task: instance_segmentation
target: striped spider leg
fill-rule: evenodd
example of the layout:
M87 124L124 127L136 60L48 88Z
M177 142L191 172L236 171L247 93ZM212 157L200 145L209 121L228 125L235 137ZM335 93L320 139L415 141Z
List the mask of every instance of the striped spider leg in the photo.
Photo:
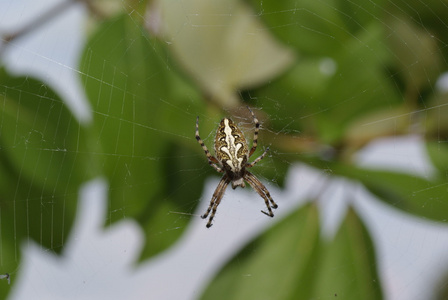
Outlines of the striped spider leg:
M242 132L232 120L227 118L222 119L218 128L215 139L215 153L216 157L212 156L199 135L199 117L197 117L196 124L196 139L204 151L209 163L217 172L224 173L215 191L205 214L201 216L204 219L210 215L206 228L212 227L212 221L216 213L217 208L221 201L227 187L231 183L233 189L239 186L245 188L245 181L263 198L268 209L268 213L264 211L261 212L271 217L274 216L272 208L276 209L278 206L274 201L266 187L250 172L246 169L252 167L265 157L269 148L266 149L263 154L250 163L248 161L256 150L258 142L259 122L249 106L248 108L254 120L255 128L252 148L249 151L247 142Z

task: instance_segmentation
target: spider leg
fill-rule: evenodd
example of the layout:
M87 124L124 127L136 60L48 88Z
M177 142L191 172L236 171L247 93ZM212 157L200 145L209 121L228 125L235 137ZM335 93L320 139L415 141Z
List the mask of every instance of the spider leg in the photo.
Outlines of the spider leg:
M249 158L254 153L257 147L257 143L258 137L259 127L260 125L258 120L253 112L250 108L251 107L247 106L253 118L253 119L255 126L254 134L253 143L252 147L249 153Z
M269 150L269 147L267 147L263 154L257 158L251 163L246 164L246 168L250 168L252 167L264 158Z
M196 139L201 146L205 153L207 157L209 165L213 167L217 172L224 173L224 170L218 166L219 162L215 157L211 155L208 149L200 137L199 132L199 117L198 115L196 122L196 129L195 133Z
M211 214L208 222L206 226L209 229L212 225L212 221L216 213L217 208L220 203L225 191L227 187L230 182L230 180L226 174L221 178L221 179L213 195L208 208L205 214L200 217L204 219L207 218L211 211Z
M279 206L274 202L274 201L270 195L269 191L267 189L253 174L248 171L245 172L244 178L255 191L264 199L269 212L269 213L264 212L266 211L260 211L263 213L271 217L275 216L274 215L272 211L271 207L275 209ZM271 206L269 205L269 201L273 205Z

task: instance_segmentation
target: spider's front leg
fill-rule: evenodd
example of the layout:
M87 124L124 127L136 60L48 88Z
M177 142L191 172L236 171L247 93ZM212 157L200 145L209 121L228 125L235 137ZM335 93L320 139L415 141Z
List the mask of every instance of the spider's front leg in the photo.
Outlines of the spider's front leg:
M224 193L227 187L230 182L230 180L226 174L221 178L221 179L213 195L208 208L205 214L200 217L204 219L207 218L211 211L211 214L208 222L206 226L209 229L212 225L212 221L216 213L218 205L219 205L224 195Z
M224 170L218 166L219 162L215 157L211 155L208 149L201 138L200 139L199 130L199 116L197 116L196 125L196 129L195 134L197 142L200 144L206 155L208 160L209 165L213 167L217 172L224 173Z
M262 155L261 155L257 158L251 163L247 163L246 168L250 168L252 167L264 158L268 152L270 148L268 146L265 151L264 151Z
M254 134L253 143L252 147L249 153L249 157L253 156L252 155L256 150L258 143L258 134L260 125L258 120L253 112L249 106L247 106L253 118L253 119L255 126Z

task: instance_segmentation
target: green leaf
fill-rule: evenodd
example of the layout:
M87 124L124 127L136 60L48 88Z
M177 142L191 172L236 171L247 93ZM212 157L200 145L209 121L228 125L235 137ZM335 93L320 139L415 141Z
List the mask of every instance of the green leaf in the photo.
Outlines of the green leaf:
M146 207L147 211L142 212L138 219L144 228L149 243L145 246L142 254L142 258L148 257L166 249L175 241L183 231L191 217L189 213L193 212L202 193L205 180L213 171L209 166L203 154L199 155L195 151L169 143L166 151L164 155L160 160L162 169L160 181L164 188L160 193L159 198L153 199L158 203ZM201 169L197 166L205 166ZM163 235L159 234L163 231Z
M438 170L442 178L447 178L448 174L448 146L447 144L442 142L431 141L426 143L426 146L427 152L433 164Z
M315 266L318 262L317 251L319 244L319 227L317 209L314 205L308 205L296 211L258 237L237 254L220 272L207 288L200 299L223 299L227 300L248 299L307 299L313 288L313 274L316 270Z
M130 18L123 17L104 23L88 43L82 61L81 68L88 97L91 103L94 114L94 142L98 144L97 156L105 174L110 179L110 223L126 216L137 216L147 204L141 197L151 199L161 188L156 174L161 174L161 166L159 159L164 150L164 142L157 142L162 134L158 133L154 126L153 116L160 110L160 98L163 97L164 73L158 59L154 59L155 54L148 39L141 35L141 28L135 25Z
M350 208L335 238L324 249L316 281L314 285L315 289L312 297L302 299L345 299L350 300L367 299L378 300L383 298L383 295L377 271L377 264L375 259L374 246L367 230L362 221L353 209Z
M278 80L256 90L250 92L263 106L265 111L275 111L276 118L269 121L274 130L289 133L299 131L303 135L319 136L324 142L336 144L343 139L347 129L354 121L379 109L400 105L401 97L396 89L385 75L382 69L385 62L377 56L384 48L375 51L355 43L346 45L351 49L346 56L333 60L326 58L318 59L302 59L296 66ZM322 70L327 64L334 65L337 70L337 77L332 74L326 74ZM372 47L376 44L372 41L381 33L372 30L369 37L364 40L366 44L372 42ZM359 72L365 68L369 70L365 72ZM363 56L364 62L360 63Z
M187 73L191 75L211 100L226 108L238 106L241 101L237 92L241 89L246 89L263 83L272 79L291 65L295 58L292 50L279 42L254 15L253 11L244 1L236 0L219 0L217 1L157 1L163 20L163 39L170 43L170 51ZM187 19L190 24L185 27Z
M355 35L361 32L369 29L365 29L373 22L378 22L378 20L384 16L384 12L385 8L388 4L385 0L360 0L356 1L336 0L336 7L340 14L341 18L349 31Z
M124 15L102 24L86 45L81 65L81 69L88 97L91 103L94 114L94 142L97 146L96 156L102 169L110 184L109 195L109 223L129 217L137 220L145 231L148 240L142 254L142 259L151 256L171 245L181 235L189 219L185 214L195 209L206 173L197 171L192 164L199 165L199 154L195 155L190 148L199 147L194 138L195 117L202 111L199 107L199 94L178 76L174 67L162 59L166 57L165 50L158 41L147 35L140 19L134 19L129 15ZM177 151L180 146L188 149ZM175 213L182 211L185 215Z
M331 168L333 173L360 181L366 188L381 200L395 208L407 213L420 217L427 218L432 220L446 223L448 219L446 212L448 211L448 184L445 178L441 178L427 179L409 174L380 170L375 170L360 168L339 164L328 164L327 162L326 166Z
M334 57L337 68L335 75L329 80L321 97L315 100L315 110L320 107L325 108L317 115L319 127L319 133L324 142L333 143L337 142L344 137L347 126L355 119L362 115L381 108L402 103L402 98L384 70L384 66L390 60L389 53L385 45L377 41L385 38L382 26L378 23L374 23L354 38L347 41L339 54Z
M0 197L1 241L0 250L2 259L1 272L14 272L20 263L20 246L23 240L33 240L52 251L60 253L74 220L79 186L94 173L86 145L86 133L55 92L45 84L30 77L14 77L8 74L5 69L0 69L0 81L1 85L0 100L1 111L0 120ZM0 288L0 296L4 295L8 289Z
M394 62L394 66L397 71L397 76L401 77L406 89L407 97L413 97L416 99L405 99L408 101L417 101L420 96L419 92L426 88L432 90L437 79L441 73L447 67L443 63L443 58L439 49L438 40L434 38L434 34L427 30L429 28L422 28L413 22L409 17L398 15L387 20L387 26L384 26L388 29L387 42L390 50L393 54Z
M276 224L247 245L221 270L206 289L200 299L224 299L228 300L245 299L323 299L336 297L344 299L382 299L382 291L376 268L376 263L373 245L368 232L355 212L350 209L335 238L327 244L322 244L319 233L320 229L317 208L314 204L307 204Z
M444 46L445 37L448 36L448 27L445 20L448 20L448 11L446 3L438 1L417 1L413 2L403 1L394 1L394 3L388 7L388 13L392 16L401 16L405 16L413 21L414 25L417 25L423 29L428 33L432 33L435 40L440 41L439 47L435 53L432 54L436 55L440 52L445 56L445 62L448 55L448 50ZM441 66L446 64L442 63Z
M323 142L335 145L342 143L348 126L356 119L363 115L382 108L388 108L392 105L401 105L402 97L384 68L392 61L391 53L386 44L384 25L378 17L359 15L355 21L347 14L352 11L364 11L358 4L344 5L339 1L322 2L310 1L299 2L293 1L252 1L271 30L296 49L299 59L295 66L280 78L250 93L252 97L263 103L264 110L276 112L276 117L272 122L272 127L278 131L299 131L304 135L315 136ZM378 13L379 7L373 13Z
M286 43L297 49L300 54L332 57L336 50L340 48L342 43L350 37L350 33L345 29L345 25L336 7L336 1L332 0L323 2L319 1L307 0L298 2L294 0L277 1L273 0L266 1L252 0L250 2L259 16L267 23L267 27L276 34Z

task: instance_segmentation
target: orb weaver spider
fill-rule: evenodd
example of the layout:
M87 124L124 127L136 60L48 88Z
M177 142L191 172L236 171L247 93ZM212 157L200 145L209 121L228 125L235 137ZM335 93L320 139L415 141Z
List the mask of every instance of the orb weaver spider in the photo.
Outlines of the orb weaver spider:
M238 127L231 119L227 118L222 119L216 133L215 142L215 153L216 157L212 156L199 135L199 115L196 121L196 139L204 151L210 165L219 173L224 173L212 197L206 212L200 217L204 219L211 213L206 227L210 228L218 207L227 187L231 182L233 190L239 186L245 188L245 181L263 198L268 209L268 213L262 210L261 212L271 217L275 216L271 208L276 209L278 206L272 198L267 188L250 172L247 169L252 167L264 158L268 151L269 147L265 150L263 154L250 163L248 161L255 151L257 147L258 134L259 128L259 122L255 115L249 107L247 107L252 115L255 127L252 149L248 150L248 144L242 132Z

